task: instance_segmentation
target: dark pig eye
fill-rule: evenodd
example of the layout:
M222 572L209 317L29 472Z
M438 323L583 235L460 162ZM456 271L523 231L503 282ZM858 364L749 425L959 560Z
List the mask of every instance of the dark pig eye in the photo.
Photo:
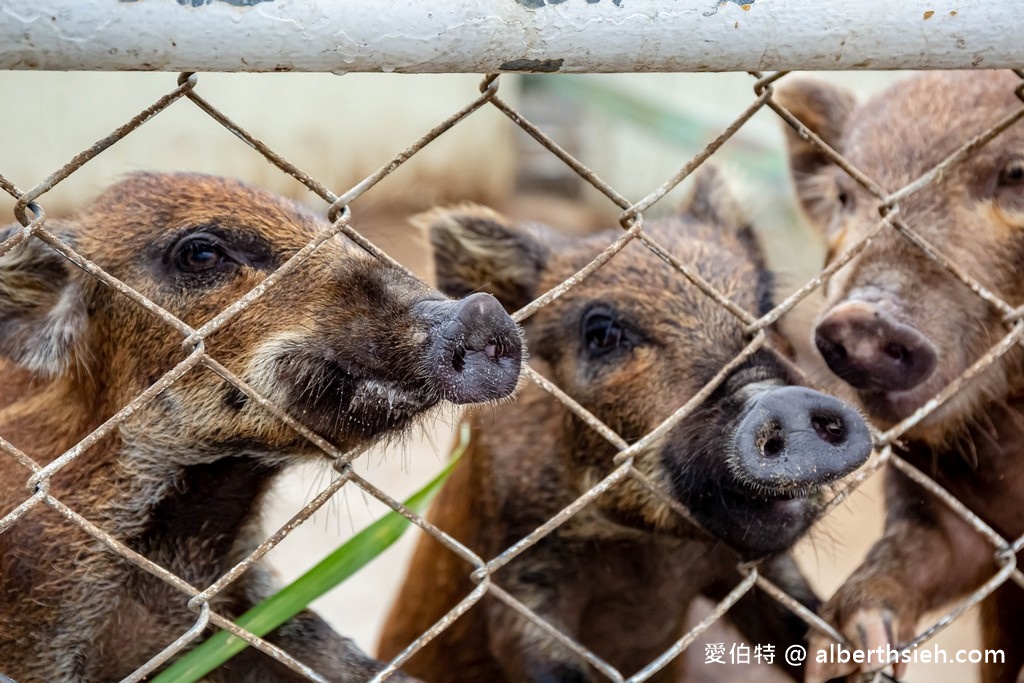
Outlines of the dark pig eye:
M855 197L853 191L848 186L848 182L841 182L837 188L836 200L838 203L841 211L850 211L854 208L855 202Z
M582 320L581 331L584 347L589 354L594 357L606 355L618 349L631 349L635 345L628 330L622 325L612 311L602 308L597 308L587 312Z
M187 272L199 272L216 268L223 260L223 254L212 244L207 242L193 241L186 245L178 255L178 266L180 270Z
M1024 185L1024 160L1018 159L1010 162L1000 171L998 183L1001 187L1018 187Z
M194 233L183 238L174 246L172 261L177 270L184 273L202 273L215 270L227 264L234 264L236 261L222 243L220 239L213 235L202 233Z

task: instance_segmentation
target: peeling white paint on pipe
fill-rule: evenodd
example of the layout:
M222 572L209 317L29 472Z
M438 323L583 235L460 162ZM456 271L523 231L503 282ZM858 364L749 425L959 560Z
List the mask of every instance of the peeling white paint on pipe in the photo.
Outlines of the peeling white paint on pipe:
M601 72L826 69L981 68L1024 66L1024 40L1019 39L1024 6L1016 2L979 2L975 0L752 0L748 3L709 0L0 0L0 69L79 70L394 72L412 73L526 71Z

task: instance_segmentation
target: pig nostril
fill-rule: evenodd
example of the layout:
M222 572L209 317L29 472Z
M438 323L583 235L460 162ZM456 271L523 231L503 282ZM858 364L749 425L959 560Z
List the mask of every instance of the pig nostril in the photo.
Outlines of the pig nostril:
M894 360L901 362L906 358L906 349L902 346L894 342L887 344L884 348L884 353L889 357Z
M846 359L847 355L847 351L845 347L841 344L836 343L831 350L831 352L836 360L842 360Z
M846 431L845 426L842 420L839 416L831 415L816 415L811 417L811 423L815 431L819 438L828 443L833 445L841 443L846 440Z
M767 457L773 458L778 456L783 450L785 445L785 441L780 434L771 437L766 441L763 447L763 454Z
M779 456L785 448L786 444L785 434L777 423L773 422L766 425L760 432L757 442L757 446L760 453L764 456L770 458L774 458Z
M459 347L454 352L451 363L454 370L458 373L462 373L465 367L466 352L466 348Z

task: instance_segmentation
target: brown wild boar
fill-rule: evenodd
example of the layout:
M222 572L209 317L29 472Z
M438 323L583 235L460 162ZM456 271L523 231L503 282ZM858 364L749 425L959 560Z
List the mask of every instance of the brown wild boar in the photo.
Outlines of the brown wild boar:
M521 353L519 330L492 296L479 294L454 302L340 239L327 240L293 275L208 339L206 351L304 424L344 450L398 432L440 400L467 404L509 395L517 383ZM286 465L318 454L310 444L212 372L197 367L52 478L48 492L119 541L199 588L207 587L260 542L260 508L269 485ZM34 238L0 257L0 355L0 434L42 465L67 451L184 357L180 335ZM75 220L45 223L83 255L192 326L200 325L249 290L326 227L319 219L289 202L238 182L209 176L137 174L109 189ZM0 670L21 683L120 680L162 650L196 621L184 594L122 560L47 505L38 505L0 534ZM380 666L307 610L272 633L269 639L332 681L366 681ZM208 680L245 682L306 680L250 649L210 676ZM266 596L274 583L266 570L256 566L211 602L214 611L235 617ZM0 518L29 497L29 470L4 453L0 457Z
M815 330L816 345L834 374L855 390L864 408L879 425L889 426L907 417L956 378L1008 332L1000 313L895 231L876 237L865 251L831 278L826 287L826 304ZM806 80L779 87L777 98L813 131L890 193L916 179L956 149L1022 105L1014 91L1022 82L1011 71L926 73L897 84L862 104L838 87ZM972 592L996 572L993 547L946 506L897 471L887 475L887 530L863 563L826 605L823 612L859 647L895 646L912 638L921 615ZM897 453L938 482L1008 540L1024 534L1024 352L1018 345L907 433ZM900 202L901 216L908 225L1013 307L1024 304L1024 125L1017 123L926 187ZM830 260L840 257L878 223L878 201L832 164L808 142L790 134L791 164L798 195L807 213L827 236ZM1017 681L1024 659L1024 590L1009 581L982 604L984 647L1004 650L1006 663L985 665L984 681ZM808 680L820 681L841 672L835 666L811 666Z
M739 580L739 560L784 552L809 526L820 507L820 488L863 463L871 449L868 430L857 412L835 399L796 385L792 365L766 347L738 366L700 408L634 461L637 468L690 510L712 537L693 527L648 489L630 479L613 488L497 573L494 581L550 623L628 676L642 669L682 635L688 607L698 594L720 600ZM746 346L743 325L640 243L632 243L588 279L529 318L525 327L535 367L628 441L634 443L678 409ZM547 521L612 470L615 448L548 394L530 382L511 406L473 413L469 448L432 507L429 519L487 560ZM467 206L426 214L440 287L452 296L484 288L510 309L518 308L580 268L618 235L613 231L575 238L538 225L515 225L483 207ZM428 681L577 683L602 680L580 657L496 599L487 597L414 656L402 670ZM750 230L714 169L706 168L686 212L644 228L739 305L762 313L771 307L772 277ZM424 535L385 627L378 655L391 659L471 591L470 566ZM804 638L805 624L762 593L745 597L729 614L752 643L773 643L780 651ZM781 553L766 569L806 603L816 602L789 556ZM681 669L681 656L651 680L676 680Z

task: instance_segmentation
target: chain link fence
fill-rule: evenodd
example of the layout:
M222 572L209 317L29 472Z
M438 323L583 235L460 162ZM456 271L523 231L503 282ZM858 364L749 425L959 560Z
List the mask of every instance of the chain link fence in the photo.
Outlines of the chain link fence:
M692 522L690 513L634 467L634 457L694 411L737 365L767 343L766 329L821 287L824 281L862 252L876 235L897 232L1003 316L1007 334L960 376L914 414L886 430L873 432L876 456L848 480L828 505L830 510L843 503L851 493L886 467L895 467L936 496L988 541L998 570L980 588L929 623L909 645L925 642L1004 583L1013 582L1024 588L1024 574L1016 567L1015 554L1024 549L1024 538L1003 538L966 506L893 451L902 437L1022 340L1024 309L1004 300L921 236L900 214L900 204L1024 117L1024 104L996 126L972 140L914 182L902 188L885 188L850 164L773 99L774 88L786 73L750 74L755 100L673 176L638 200L629 200L502 97L501 85L506 76L482 76L478 94L360 182L338 193L269 147L201 95L202 75L183 72L166 94L33 187L21 189L0 174L0 188L16 200L15 217L22 228L0 244L0 258L29 240L41 240L104 284L136 302L140 316L150 316L178 334L188 355L78 444L47 463L38 462L1 437L0 450L21 465L25 478L25 499L0 519L0 534L21 523L30 512L42 506L52 508L112 552L175 589L195 614L195 624L124 680L141 681L201 641L210 626L225 630L312 681L328 680L288 653L242 628L210 606L214 599L341 490L358 489L404 516L469 564L478 589L386 666L373 681L384 680L464 612L488 594L537 624L555 640L574 650L612 682L648 680L693 643L741 597L758 586L815 628L844 644L844 637L760 574L757 563L739 567L744 577L705 619L641 672L617 671L596 654L548 624L502 588L491 576L582 510L604 492L629 479L641 484ZM617 208L623 234L576 274L512 315L519 323L581 283L633 241L642 244L744 325L750 340L747 348L653 432L632 443L608 427L572 397L527 365L522 372L618 449L607 477L556 516L495 557L480 557L354 471L351 464L360 452L342 452L302 424L301 417L259 393L209 353L204 342L273 288L287 288L297 269L323 242L343 235L378 259L403 268L359 232L349 205L437 139L485 107L500 112ZM191 327L74 250L49 229L45 209L48 192L100 154L127 137L179 100L191 103L278 168L319 196L332 226L272 273L257 287L199 327ZM334 472L331 481L286 525L273 533L253 552L212 584L194 587L102 530L97 521L68 506L49 491L52 478L78 465L85 453L124 425L165 390L205 367L322 451ZM644 230L644 214L715 154L753 115L767 107L775 112L876 199L880 217L875 231L761 317L755 317L702 278L692 264L680 261ZM1016 92L1024 101L1024 84Z

